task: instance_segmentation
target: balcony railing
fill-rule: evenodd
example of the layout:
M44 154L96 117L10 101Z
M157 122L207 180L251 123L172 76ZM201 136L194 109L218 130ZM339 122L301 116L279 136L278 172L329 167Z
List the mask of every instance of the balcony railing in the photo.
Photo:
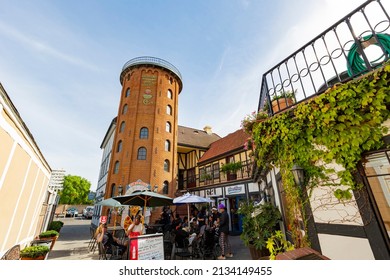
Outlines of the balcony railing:
M172 64L165 60L159 58L153 57L145 56L143 57L139 57L132 59L125 63L125 64L122 69L122 72L128 68L132 66L138 65L149 64L159 66L167 69L171 71L176 74L179 79L182 80L182 76L179 70Z
M269 114L273 115L279 111L287 109L295 104L322 93L337 83L344 82L368 72L378 67L388 60L390 53L390 19L380 0L371 0L366 2L292 54L268 71L263 75L258 110L268 107ZM294 95L292 99L287 99L288 95Z
M179 189L184 190L199 187L213 186L214 185L228 183L234 181L239 181L246 180L252 178L253 162L249 160L245 161L242 161L242 166L237 172L233 173L225 174L219 170L218 175L220 176L216 176L211 173L211 178L205 178L205 176L202 177L198 175L188 176L179 182Z

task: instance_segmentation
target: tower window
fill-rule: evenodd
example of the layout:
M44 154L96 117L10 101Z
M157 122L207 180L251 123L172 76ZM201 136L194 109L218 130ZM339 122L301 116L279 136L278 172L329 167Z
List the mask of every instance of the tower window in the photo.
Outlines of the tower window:
M146 160L147 152L146 148L144 147L142 147L138 149L137 158L139 160Z
M119 170L119 165L120 165L119 161L116 161L114 167L114 174L118 174Z
M139 138L142 139L148 139L148 128L144 127L142 129L141 127L140 134Z
M169 172L170 170L170 165L169 160L165 160L164 163L164 171Z
M167 97L170 99L172 99L173 95L171 90L169 88L167 92Z
M125 123L123 120L122 123L121 123L119 132L123 132L125 127Z
M111 197L115 196L115 192L116 188L115 184L112 184L111 189Z
M128 110L128 106L126 103L123 107L122 112L122 114L126 114Z
M166 132L169 132L170 134L171 130L171 124L172 123L168 122L166 124Z
M172 115L172 107L169 105L168 104L166 108L166 112L168 115Z
M165 151L168 151L168 153L171 149L171 145L169 140L166 140L165 143Z
M130 88L127 88L125 95L125 97L131 96L130 95Z
M163 186L162 194L163 193L164 194L168 194L168 189L169 185L168 181L164 181Z
M121 139L118 143L117 148L117 152L121 152L122 148L122 141Z

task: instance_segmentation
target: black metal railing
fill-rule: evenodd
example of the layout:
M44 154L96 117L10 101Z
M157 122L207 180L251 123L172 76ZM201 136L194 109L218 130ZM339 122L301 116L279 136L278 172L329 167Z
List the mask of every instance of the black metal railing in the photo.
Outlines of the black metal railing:
M344 82L368 72L380 66L389 59L390 51L390 35L386 32L390 32L390 19L380 0L369 0L319 35L264 74L262 80L258 110L268 110L270 115L289 108L295 104L322 93L337 83Z
M146 56L142 56L144 57L139 57L132 59L125 63L122 69L122 73L125 70L129 67L137 65L150 64L166 68L176 74L180 80L182 80L182 76L179 70L172 64L165 60L159 58Z

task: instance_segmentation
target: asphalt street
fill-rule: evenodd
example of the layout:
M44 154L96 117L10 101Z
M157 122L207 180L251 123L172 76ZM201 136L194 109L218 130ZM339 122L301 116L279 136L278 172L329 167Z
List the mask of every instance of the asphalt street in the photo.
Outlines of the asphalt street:
M88 246L90 239L90 228L91 220L87 220L80 217L74 218L58 218L65 223L60 232L60 235L46 260L98 260L98 252L97 248L94 252L89 252ZM248 248L244 246L239 236L230 236L230 241L234 256L227 260L252 260Z

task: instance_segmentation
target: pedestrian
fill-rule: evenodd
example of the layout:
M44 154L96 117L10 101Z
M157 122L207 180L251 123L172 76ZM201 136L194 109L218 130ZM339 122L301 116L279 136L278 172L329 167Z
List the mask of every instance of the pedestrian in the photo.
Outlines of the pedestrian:
M219 220L220 213L218 213L218 209L214 206L213 208L212 206L212 214L211 212L212 220L213 224L216 225L218 224Z
M233 257L231 246L229 240L229 216L227 212L226 211L225 205L221 203L218 207L219 209L220 214L219 219L219 235L220 233L219 241L221 249L221 256L218 257L219 260L225 260L227 256L229 258ZM225 253L228 252L227 254Z

